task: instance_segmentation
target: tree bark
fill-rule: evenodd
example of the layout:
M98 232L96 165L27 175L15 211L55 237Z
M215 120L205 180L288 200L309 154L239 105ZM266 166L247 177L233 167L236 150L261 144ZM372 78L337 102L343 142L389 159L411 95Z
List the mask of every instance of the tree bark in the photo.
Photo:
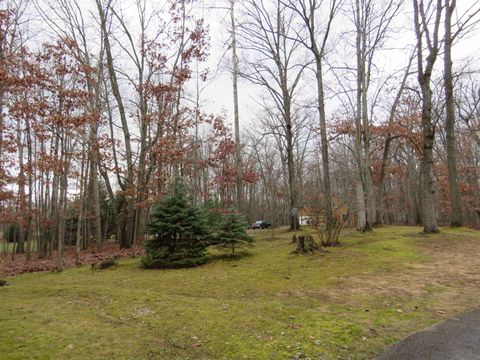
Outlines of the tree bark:
M25 185L26 181L25 176L24 158L24 145L22 139L22 135L21 122L18 118L17 125L17 139L18 157L19 163L18 186L18 205L17 210L19 215L18 217L19 221L18 228L18 241L16 251L18 253L25 253L25 229L24 225L25 207Z
M455 129L455 108L454 97L453 74L452 69L453 65L452 58L452 23L451 25L452 14L456 5L456 0L446 0L445 7L445 40L444 71L444 81L446 105L446 132L448 173L450 190L451 212L451 226L457 227L462 226L462 218L460 194L458 187L457 180L456 140Z
M355 149L357 161L357 179L356 186L357 218L357 230L362 231L370 231L371 227L369 222L367 204L366 200L367 190L366 165L364 155L362 151L362 118L364 114L364 90L365 65L362 53L362 33L363 19L361 15L360 0L356 0L356 48L357 70L356 110L355 121ZM363 131L367 131L364 127Z
M101 212L100 195L98 179L98 155L96 129L91 129L90 146L91 151L90 172L90 177L92 197L92 205L94 232L94 239L97 251L99 251L102 243L101 220Z
M422 190L423 224L425 233L434 233L439 231L437 225L435 205L435 188L433 166L434 160L433 153L433 149L435 138L435 128L432 117L432 100L431 79L433 68L437 58L439 49L439 41L438 36L441 14L443 9L442 0L438 0L433 9L434 27L432 32L429 28L428 18L425 14L425 9L423 1L419 5L418 0L413 0L414 10L414 19L415 31L417 39L417 73L422 95L422 116L423 144L422 167ZM423 60L423 38L425 36L429 51L424 68ZM428 5L432 5L431 1Z
M69 147L66 131L62 131L61 138L62 136L61 147L61 155L60 160L62 164L62 173L59 180L59 191L58 214L58 232L56 233L57 237L57 246L56 269L58 271L62 271L63 269L64 244L65 238L66 220L67 198L68 177L69 165L70 160L68 155Z
M241 150L240 128L238 94L238 66L237 47L236 34L235 15L234 10L235 0L230 0L230 6L231 33L232 39L231 43L232 53L232 80L233 92L234 114L235 144L236 178L237 200L237 206L240 211L244 212L243 168L243 164Z
M116 72L114 67L109 36L107 29L107 22L106 13L100 0L96 0L99 15L107 63L107 66L112 92L117 103L119 113L121 122L121 127L123 132L126 152L125 156L127 163L127 179L126 184L119 183L125 193L125 199L126 205L122 214L124 227L119 240L121 248L130 248L133 240L134 231L134 181L131 142L131 138L125 109L119 87Z
M388 122L388 130L386 137L382 159L378 184L376 213L374 225L384 225L383 215L384 209L385 183L386 170L389 163L391 142L392 142L392 134L391 130L394 123L396 113L407 81L411 66L414 57L412 56L410 59L404 74L402 81L390 110Z

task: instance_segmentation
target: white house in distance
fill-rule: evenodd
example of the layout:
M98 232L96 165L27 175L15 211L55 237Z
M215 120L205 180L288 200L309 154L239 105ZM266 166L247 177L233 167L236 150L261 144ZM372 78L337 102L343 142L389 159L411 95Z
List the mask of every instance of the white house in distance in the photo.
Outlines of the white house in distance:
M299 210L299 222L300 226L313 226L314 224L315 217L312 210L307 208L303 208Z
M323 209L308 208L304 207L299 210L299 222L300 226L315 226L315 221L319 221L320 224L324 222L324 216ZM349 218L349 209L347 205L341 202L341 200L337 197L335 193L332 193L332 207L333 215L337 220L339 222L347 222Z

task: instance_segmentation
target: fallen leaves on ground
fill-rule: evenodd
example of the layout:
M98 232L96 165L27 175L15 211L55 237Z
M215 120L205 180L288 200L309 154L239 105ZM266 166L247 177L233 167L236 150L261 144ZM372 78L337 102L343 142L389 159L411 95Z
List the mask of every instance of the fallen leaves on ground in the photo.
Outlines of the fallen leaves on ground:
M53 252L49 258L39 258L37 253L33 253L31 260L27 262L25 254L16 254L13 261L9 252L6 256L0 255L0 275L5 276L12 276L24 273L43 271L55 271L57 268L56 252ZM129 258L133 256L133 249L120 249L118 245L114 243L108 243L102 245L101 249L97 251L95 246L81 251L80 256L80 265L93 264L107 259L116 258ZM68 268L77 266L76 261L75 247L66 247L63 259L63 268ZM143 254L143 247L137 247L135 255L140 256Z

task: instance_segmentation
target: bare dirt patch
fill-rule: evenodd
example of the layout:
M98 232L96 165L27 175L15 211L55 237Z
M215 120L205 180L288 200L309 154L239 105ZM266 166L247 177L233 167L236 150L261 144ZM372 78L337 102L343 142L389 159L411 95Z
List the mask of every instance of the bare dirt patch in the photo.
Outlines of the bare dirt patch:
M423 254L427 255L427 260L420 263L410 263L397 270L389 272L380 272L376 274L363 274L347 279L343 287L331 289L331 293L335 298L342 299L348 302L367 294L388 300L397 299L403 301L417 301L428 302L431 311L440 315L441 318L480 307L480 232L476 233L456 235L447 232L429 236L415 236L415 247Z

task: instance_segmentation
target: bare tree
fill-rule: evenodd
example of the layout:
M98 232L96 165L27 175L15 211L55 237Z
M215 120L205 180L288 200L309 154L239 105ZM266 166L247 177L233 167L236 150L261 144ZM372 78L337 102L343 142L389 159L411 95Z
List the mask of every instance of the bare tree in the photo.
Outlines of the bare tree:
M457 227L463 224L462 216L461 199L457 181L458 174L457 169L457 157L455 127L455 112L454 83L452 53L452 48L454 40L463 35L463 32L468 32L478 23L477 19L480 9L477 5L472 6L465 14L465 16L461 16L457 24L452 24L452 17L456 7L456 0L445 0L445 17L444 28L445 32L444 39L444 83L446 111L446 129L447 151L447 162L449 178L451 209L451 225ZM457 25L457 30L452 34L452 29L453 25Z
M290 0L285 2L290 9L300 18L306 30L306 39L297 38L313 55L315 63L315 71L317 91L317 107L319 116L322 160L325 221L327 239L326 243L330 244L332 232L333 217L332 210L332 195L329 164L329 151L327 135L326 115L325 106L324 71L324 60L327 50L327 45L331 32L332 23L340 8L342 1L338 0L331 1L328 5L326 13L328 14L324 24L321 23L320 15L324 9L324 0L308 0L294 1Z
M232 81L233 91L234 113L235 145L236 143L236 177L237 199L237 205L240 211L243 211L244 192L243 185L243 175L242 154L241 149L240 126L238 96L238 66L237 45L236 32L235 9L234 10L235 0L229 0L230 6L231 34L232 64Z
M434 160L433 155L433 149L435 138L435 125L432 116L432 96L431 81L433 69L438 56L440 43L439 36L439 31L443 7L442 0L429 0L426 7L424 1L413 0L414 20L415 31L417 43L417 74L422 96L422 119L423 141L422 172L422 186L423 224L425 233L433 233L439 231L437 224L435 205L435 189L433 167ZM424 59L425 45L427 48L428 55Z
M122 247L130 247L133 241L134 231L134 181L133 154L131 144L131 136L129 123L127 119L126 110L119 86L117 72L115 68L110 39L109 25L112 14L112 0L108 0L105 4L100 0L96 0L102 35L106 58L107 68L109 80L113 95L116 101L121 123L121 128L123 133L125 150L126 151L125 158L127 165L126 177L124 181L119 181L120 186L125 195L124 198L125 205L122 212L121 229L119 232L120 237L119 242Z
M356 0L354 12L356 36L356 76L357 84L356 88L355 143L356 155L358 162L358 168L359 180L357 184L357 201L359 221L358 228L363 231L370 230L375 221L376 213L376 198L374 192L370 155L371 151L371 136L370 132L371 122L369 111L369 91L375 65L375 58L376 54L384 44L392 25L393 20L400 10L403 2L402 0L390 0L386 2L380 2L372 0Z
M301 44L291 38L295 35L292 12L279 0L269 3L262 1L247 0L244 5L245 22L239 27L243 50L254 52L258 58L247 62L248 68L242 72L242 76L246 78L253 83L262 86L269 95L281 115L282 125L285 129L286 139L286 155L288 174L290 209L298 208L299 204L297 182L297 175L295 169L293 134L294 103L295 97L298 93L301 76L308 65L306 61L295 63L299 48ZM298 225L298 216L291 216L291 229Z
M386 139L384 145L377 191L377 204L376 209L375 224L383 224L384 201L385 189L385 182L386 172L389 162L392 142L397 135L393 131L394 124L403 93L404 92L409 75L411 66L414 58L414 53L410 58L407 66L404 72L403 77L389 112L387 126L388 131L386 135Z

